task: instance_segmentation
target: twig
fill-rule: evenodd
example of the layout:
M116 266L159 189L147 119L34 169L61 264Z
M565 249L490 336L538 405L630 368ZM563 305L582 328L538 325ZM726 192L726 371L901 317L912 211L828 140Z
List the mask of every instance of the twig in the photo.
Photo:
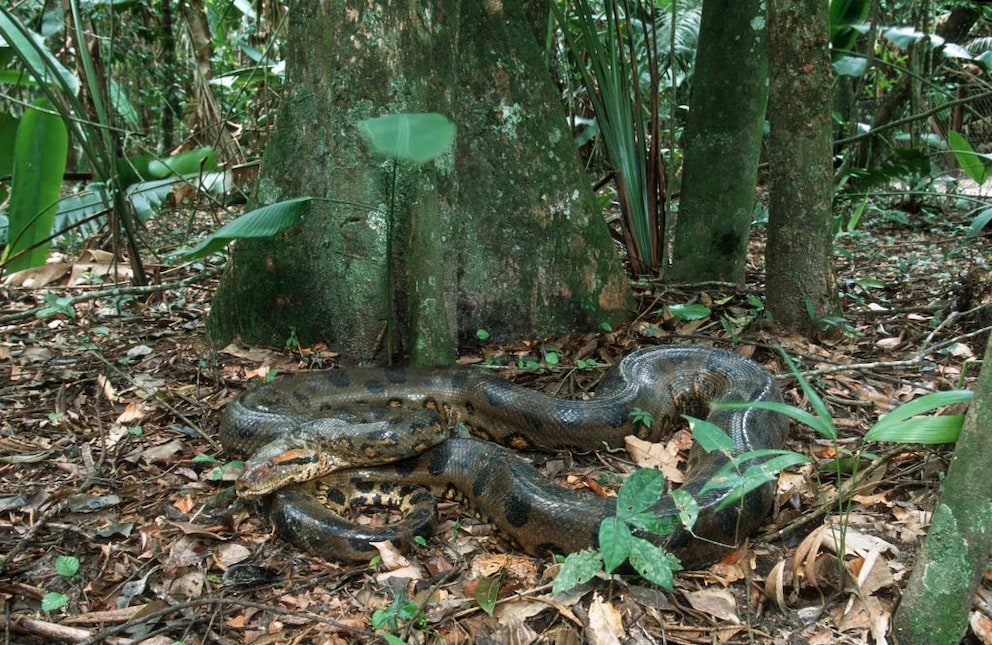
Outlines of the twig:
M223 265L205 271L199 272L187 278L175 282L152 285L134 286L116 286L109 288L85 293L70 297L64 304L68 306L102 298L124 295L145 295L175 289L183 288L201 280L216 276L223 270ZM39 313L47 309L50 305L45 305L23 311L0 316L0 325L10 324L37 317Z
M207 597L173 605L142 615L139 619L123 623L94 634L86 640L82 641L82 645L93 645L104 640L109 637L129 630L136 625L153 621L173 613L204 606L221 605L229 604L245 608L255 609L280 615L297 617L328 625L347 633L373 638L375 634L367 630L361 629L335 621L315 613L287 609L280 606L233 598L224 598Z

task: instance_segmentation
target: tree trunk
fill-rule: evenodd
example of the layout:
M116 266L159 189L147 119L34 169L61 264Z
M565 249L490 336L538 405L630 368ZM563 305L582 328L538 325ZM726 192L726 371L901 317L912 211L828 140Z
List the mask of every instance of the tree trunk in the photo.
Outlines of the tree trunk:
M916 561L893 621L893 635L900 645L959 642L967 627L971 604L992 550L992 478L987 475L992 459L992 374L992 336L988 342L975 396L969 408L942 487L940 498L934 511L923 548Z
M685 157L672 264L668 277L674 281L723 280L743 284L746 256L754 204L754 190L761 147L767 97L767 54L762 0L704 0L685 140Z
M832 235L831 226L833 191L831 100L831 63L828 45L829 25L829 6L820 0L768 0L769 85L770 121L769 152L770 197L766 265L767 308L776 323L786 329L812 335L822 323L840 312L832 264Z
M321 340L352 359L368 360L376 354L387 320L396 317L400 354L411 349L410 326L429 319L445 324L449 332L437 337L465 340L484 327L495 340L546 334L572 328L583 321L615 323L623 317L631 302L625 276L579 164L576 149L531 26L518 3L438 1L411 4L394 0L373 5L355 0L327 0L317 3L297 0L290 5L286 83L277 125L264 161L266 170L258 192L262 203L300 195L333 198L338 202L315 201L308 216L288 233L271 242L239 242L211 309L210 330L221 342L239 334L245 342L282 344L291 332L305 345ZM443 112L459 127L454 151L423 170L399 164L393 195L392 163L369 155L357 136L356 122L390 112ZM435 258L420 256L423 239L439 239L444 251L442 267ZM441 273L440 285L415 284L424 260ZM425 209L434 209L441 223L421 230ZM393 232L392 257L387 257L388 230ZM423 304L438 293L445 301Z

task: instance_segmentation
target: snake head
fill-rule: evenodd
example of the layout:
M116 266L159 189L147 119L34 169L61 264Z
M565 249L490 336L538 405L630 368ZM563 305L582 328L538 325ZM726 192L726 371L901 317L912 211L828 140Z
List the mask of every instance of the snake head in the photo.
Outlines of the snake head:
M309 437L287 436L275 440L260 447L245 464L245 468L235 485L239 496L250 499L261 497L287 485L312 480L342 467L336 463L335 458Z

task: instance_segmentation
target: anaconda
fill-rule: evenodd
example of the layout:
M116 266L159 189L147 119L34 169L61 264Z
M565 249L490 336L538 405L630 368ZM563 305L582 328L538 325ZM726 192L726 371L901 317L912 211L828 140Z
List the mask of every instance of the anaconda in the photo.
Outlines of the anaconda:
M692 448L683 489L695 498L700 512L692 533L680 528L666 538L640 534L676 554L688 568L708 564L739 544L761 524L773 501L771 485L758 487L733 504L721 505L728 489L701 490L732 456L754 450L780 448L786 439L787 423L783 416L757 407L726 409L710 405L722 401L780 401L782 396L771 374L755 362L730 352L697 346L647 348L630 353L612 370L595 396L586 400L560 399L516 385L481 367L425 369L353 368L291 374L243 393L227 407L220 428L220 440L228 450L255 455L239 488L247 497L267 495L269 515L279 533L294 545L329 559L367 559L376 552L367 542L375 540L405 541L428 524L422 516L403 526L369 530L355 528L313 498L317 486L352 487L367 494L372 483L423 501L415 485L457 492L522 550L532 554L567 553L596 545L600 521L615 513L616 500L556 486L508 447L532 449L586 451L622 447L628 434L656 442L682 423L683 414L705 419L723 428L735 443L731 455ZM477 438L449 438L434 411L443 411L465 422ZM679 510L668 494L655 507L653 512L674 524ZM332 438L315 440L314 436L331 427ZM350 464L349 468L325 477L323 472ZM364 432L350 435L353 425Z

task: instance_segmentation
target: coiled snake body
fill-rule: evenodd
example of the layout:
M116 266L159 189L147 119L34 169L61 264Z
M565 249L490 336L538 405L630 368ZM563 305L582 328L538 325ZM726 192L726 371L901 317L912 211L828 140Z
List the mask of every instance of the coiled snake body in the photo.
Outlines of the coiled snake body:
M368 540L406 541L423 529L429 518L414 517L409 524L366 530L353 527L314 499L315 479L370 492L370 482L422 499L412 484L456 491L522 549L531 554L566 553L596 545L600 521L615 513L615 500L555 486L505 445L520 448L591 450L622 447L627 434L656 442L681 423L682 414L703 418L723 428L734 441L734 456L752 450L781 448L788 428L782 415L758 408L712 409L710 403L720 401L780 401L780 393L771 375L755 362L726 351L692 346L648 348L631 353L619 363L595 397L588 400L562 400L512 384L484 369L468 367L435 369L359 368L292 374L245 392L227 407L220 429L220 440L227 449L254 455L239 486L246 497L267 495L269 514L279 533L296 546L331 559L366 560L375 553ZM720 507L728 489L701 492L703 485L729 460L726 454L693 448L683 489L691 494L701 510L692 534L682 529L665 538L643 535L677 555L686 567L706 565L742 541L762 522L774 498L769 484L751 491L739 502ZM484 439L448 437L433 409L454 413ZM671 496L664 496L654 510L662 518L674 519L679 514ZM344 467L348 469L323 478L322 473Z

